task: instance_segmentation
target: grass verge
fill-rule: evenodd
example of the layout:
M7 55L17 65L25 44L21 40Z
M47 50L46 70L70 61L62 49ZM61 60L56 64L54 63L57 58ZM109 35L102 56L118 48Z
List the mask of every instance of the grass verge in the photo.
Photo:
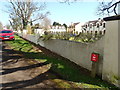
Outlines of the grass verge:
M21 52L26 58L37 60L41 62L50 63L52 63L51 71L52 69L53 71L58 73L59 74L66 80L74 82L74 85L78 86L82 86L84 88L106 88L104 89L116 88L115 86L108 83L104 81L103 81L99 78L98 77L94 78L93 78L88 75L83 74L81 70L80 72L80 69L71 63L70 61L63 59L55 57L51 57L51 56L44 53L43 51L35 49L33 45L27 41L24 40L18 36L15 36L16 40L12 41L6 41L13 50ZM60 80L55 80L55 82L57 82ZM60 83L60 85L64 85L62 84Z

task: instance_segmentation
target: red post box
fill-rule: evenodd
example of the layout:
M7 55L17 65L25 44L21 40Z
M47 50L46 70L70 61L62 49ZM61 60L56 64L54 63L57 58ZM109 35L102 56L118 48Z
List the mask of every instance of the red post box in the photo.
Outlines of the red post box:
M92 53L91 56L91 61L97 62L99 57L99 54L97 53Z

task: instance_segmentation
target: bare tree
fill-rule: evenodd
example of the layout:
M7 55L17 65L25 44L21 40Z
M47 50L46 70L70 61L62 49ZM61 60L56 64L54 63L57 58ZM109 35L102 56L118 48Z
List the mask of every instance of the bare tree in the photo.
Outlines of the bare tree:
M99 2L99 5L97 11L97 15L111 15L109 14L114 13L116 15L118 15L118 6L120 2L120 0L112 0L108 1L104 0L95 0ZM69 4L73 2L80 1L85 1L83 0L59 0L59 2L64 3L68 3ZM120 7L120 6L119 5L119 7Z
M47 17L45 18L44 18L41 24L44 29L44 30L48 30L51 24L51 20Z
M0 23L0 29L3 29L3 26L1 22Z
M118 6L120 2L120 0L115 1L117 0L112 0L108 2L107 2L104 0L99 2L98 11L98 15L107 15L105 14L110 15L111 13L115 13L113 14L118 15Z
M20 29L24 29L22 27L22 23L20 18L15 15L14 16L10 15L11 20L9 20L10 24L14 30L17 30L19 28Z
M8 9L9 15L11 19L11 24L15 24L14 25L18 24L22 24L22 29L26 29L26 27L29 23L42 19L48 15L50 13L48 12L44 13L46 14L42 14L41 11L45 9L46 5L45 7L45 3L41 4L40 2L34 2L31 0L9 0L9 4ZM16 22L17 20L17 24Z
M70 3L72 3L78 1L83 1L81 0L57 0L61 3L66 3L70 5Z
M4 26L8 29L12 29L11 28L9 24L7 24Z

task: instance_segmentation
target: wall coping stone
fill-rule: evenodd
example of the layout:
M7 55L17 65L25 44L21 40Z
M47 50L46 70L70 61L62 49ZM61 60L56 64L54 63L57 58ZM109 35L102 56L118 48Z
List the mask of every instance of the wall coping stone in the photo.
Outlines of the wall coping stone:
M120 15L114 15L116 16L112 16L103 18L104 21L111 21L116 20L120 20Z

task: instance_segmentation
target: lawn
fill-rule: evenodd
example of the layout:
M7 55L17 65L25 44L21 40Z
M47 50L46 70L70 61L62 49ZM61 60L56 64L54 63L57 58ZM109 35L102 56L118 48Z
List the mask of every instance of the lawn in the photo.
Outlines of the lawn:
M78 86L82 86L84 88L104 88L108 89L112 88L116 88L115 86L110 84L106 82L101 80L99 77L93 78L88 75L82 73L82 72L79 67L74 65L76 64L74 64L68 60L63 58L59 58L54 56L54 57L48 54L47 54L41 50L36 49L35 46L27 41L24 40L18 36L15 36L16 40L12 41L6 41L6 43L8 43L11 48L15 50L23 53L26 58L32 59L42 62L47 63L51 63L51 70L57 73L61 76L62 76L64 80L72 81L74 85ZM69 85L68 84L60 83L61 86L67 85L69 88ZM56 79L57 80L53 80L56 82L60 82L60 81Z

